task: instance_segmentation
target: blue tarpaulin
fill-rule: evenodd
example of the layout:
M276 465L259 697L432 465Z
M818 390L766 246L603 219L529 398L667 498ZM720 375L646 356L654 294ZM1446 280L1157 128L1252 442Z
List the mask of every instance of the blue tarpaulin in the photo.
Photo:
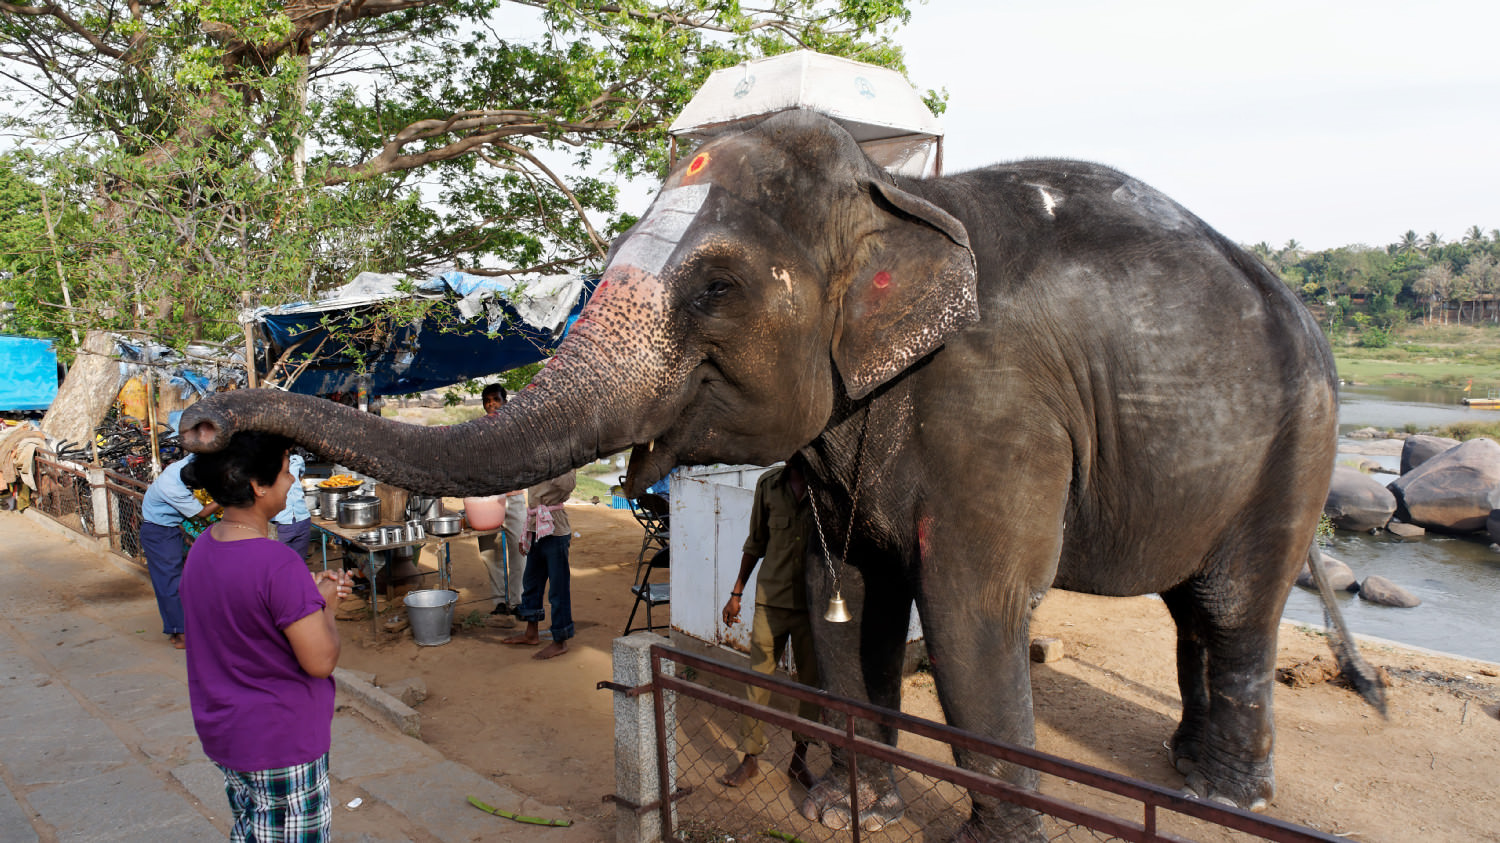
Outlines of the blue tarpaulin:
M58 392L58 372L56 351L52 340L6 335L0 337L0 411L32 411L49 409Z
M598 278L567 276L513 280L449 273L417 283L413 293L394 291L394 277L363 275L331 297L320 301L258 309L248 315L272 350L271 360L281 360L269 377L292 392L319 395L357 392L363 379L368 396L401 395L445 387L543 360L557 346L591 294ZM329 335L323 321L345 326L393 299L414 296L436 300L432 312L418 324L388 325L383 330L361 332L366 339L366 371L361 375L351 350ZM284 378L315 352L315 360L288 383Z

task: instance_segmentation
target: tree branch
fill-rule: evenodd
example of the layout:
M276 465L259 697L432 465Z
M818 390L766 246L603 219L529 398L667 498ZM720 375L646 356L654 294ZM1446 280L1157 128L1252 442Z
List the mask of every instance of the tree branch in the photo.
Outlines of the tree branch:
M596 253L602 259L605 255L605 244L592 225L573 191L567 186L565 182L528 150L508 143L498 142L491 145L505 150L525 159L547 176L569 202L575 213L582 222Z

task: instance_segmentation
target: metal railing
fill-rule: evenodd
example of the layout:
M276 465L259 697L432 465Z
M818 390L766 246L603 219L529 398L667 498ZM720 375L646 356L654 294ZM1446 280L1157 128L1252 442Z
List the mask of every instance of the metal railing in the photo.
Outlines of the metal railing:
M1042 816L1043 835L1050 841L1099 840L1154 841L1208 840L1339 841L1340 837L1204 800L1146 782L890 710L864 704L660 645L650 646L651 683L634 689L601 683L632 696L654 690L659 800L635 812L659 811L663 839L699 843L752 839L759 835L788 840L904 841L948 839L970 814L970 793L985 795L1034 810ZM790 760L793 731L844 753L849 773L846 793L860 793L858 756L890 763L906 807L900 819L874 830L852 821L846 830L831 830L799 813L799 788L777 772ZM739 714L747 714L764 722L771 744L759 757L766 774L741 788L728 788L715 779L738 759L734 748ZM1041 787L1035 791L937 759L955 749L1035 770L1041 774ZM813 701L824 709L826 722L842 722L840 729L805 720L780 709L748 703L740 689L746 684L761 685L788 699ZM857 735L860 722L891 728L899 738L892 746Z
M56 455L39 452L34 456L39 489L33 499L35 508L58 522L86 536L107 539L112 550L137 561L145 561L140 543L141 505L149 483L115 471L84 465L75 461L58 459Z

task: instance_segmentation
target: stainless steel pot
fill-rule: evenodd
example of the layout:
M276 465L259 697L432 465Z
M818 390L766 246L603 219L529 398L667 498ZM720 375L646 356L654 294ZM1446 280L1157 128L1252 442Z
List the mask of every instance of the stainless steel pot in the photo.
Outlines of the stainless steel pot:
M338 512L338 504L351 493L349 489L339 489L319 489L317 493L318 499L318 508L324 518L331 520L336 519Z
M461 530L461 515L451 514L426 519L426 530L429 535L443 537L457 535Z
M337 503L337 523L342 527L370 527L376 525L380 520L380 498L373 496L348 496Z

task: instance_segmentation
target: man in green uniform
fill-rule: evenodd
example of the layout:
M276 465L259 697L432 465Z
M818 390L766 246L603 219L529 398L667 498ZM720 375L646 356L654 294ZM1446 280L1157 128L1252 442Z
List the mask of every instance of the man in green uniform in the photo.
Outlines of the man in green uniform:
M750 643L751 668L760 674L773 674L789 642L793 650L797 682L817 686L818 674L807 606L804 567L807 540L811 530L811 506L804 477L795 460L764 473L757 484L740 569L730 597L722 611L726 627L738 623L744 586L760 559L765 558L758 575ZM736 788L759 774L758 755L765 749L766 739L761 721L742 714L740 747L743 757L738 767L720 780ZM809 738L794 733L795 747L787 775L809 789L816 782L805 761ZM755 704L768 705L772 691L753 685L747 687L747 698ZM820 709L815 703L799 702L799 716L816 722Z

